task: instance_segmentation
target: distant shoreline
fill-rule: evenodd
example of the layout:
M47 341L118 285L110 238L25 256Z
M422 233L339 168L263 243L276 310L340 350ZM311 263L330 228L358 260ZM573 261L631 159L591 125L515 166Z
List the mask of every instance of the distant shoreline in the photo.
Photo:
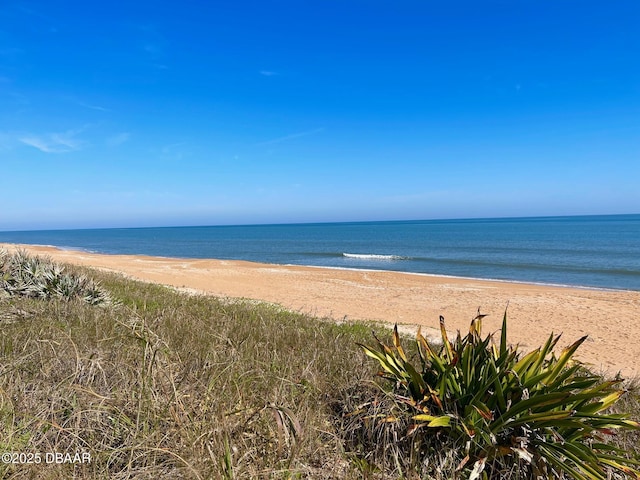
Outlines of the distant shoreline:
M329 266L308 264L277 263L257 262L249 260L170 256L141 254L132 254L134 256L188 261L195 260L214 260L234 262L245 262L286 267L298 267L353 271L374 272L386 272L446 279L456 279L472 281L485 281L512 284L533 285L545 287L551 287L586 290L620 292L640 292L638 290L619 288L591 286L587 285L541 282L512 279L505 279L485 277L477 277L424 272L420 272L354 267ZM50 244L24 244L0 243L0 247L5 246L18 245L26 249L30 247L51 249L100 255L130 255L115 253L101 252L82 247L56 245Z
M335 320L370 320L388 323L399 323L414 331L418 325L434 333L437 328L439 315L444 315L448 330L465 330L478 307L488 316L485 320L485 331L490 332L499 328L505 309L508 304L509 334L512 341L530 349L543 344L551 332L564 333L558 349L584 335L589 335L589 339L581 348L578 357L592 365L593 370L630 375L640 372L640 344L628 340L640 337L638 314L640 310L640 291L591 289L452 277L389 271L279 265L230 260L168 258L137 255L108 255L43 246L0 244L4 249L22 248L34 254L44 254L60 262L92 267L124 274L130 277L200 293L226 297L251 299L280 304L285 308Z

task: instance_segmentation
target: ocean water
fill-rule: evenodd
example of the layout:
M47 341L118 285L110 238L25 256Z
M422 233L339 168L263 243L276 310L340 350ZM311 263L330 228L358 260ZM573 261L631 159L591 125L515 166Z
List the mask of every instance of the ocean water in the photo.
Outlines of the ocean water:
M640 215L593 216L374 222L241 226L182 227L0 232L0 242L48 245L108 254L140 254L169 257L235 259L280 264L308 265L343 268L374 269L466 277L640 291Z

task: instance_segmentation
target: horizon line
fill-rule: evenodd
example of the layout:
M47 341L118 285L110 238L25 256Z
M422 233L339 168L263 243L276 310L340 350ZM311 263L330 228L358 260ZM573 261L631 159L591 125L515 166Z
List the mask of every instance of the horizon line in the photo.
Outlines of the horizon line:
M200 228L223 227L257 227L280 226L304 226L346 224L400 223L423 222L455 222L505 220L523 220L572 218L591 217L610 217L633 216L640 216L640 212L636 213L581 214L547 215L514 216L478 217L429 218L416 219L418 218L378 220L352 220L330 221L302 222L247 223L243 224L211 224L177 225L135 226L88 227L32 229L10 230L0 230L0 233L40 232L55 231L111 230L149 229L172 228Z

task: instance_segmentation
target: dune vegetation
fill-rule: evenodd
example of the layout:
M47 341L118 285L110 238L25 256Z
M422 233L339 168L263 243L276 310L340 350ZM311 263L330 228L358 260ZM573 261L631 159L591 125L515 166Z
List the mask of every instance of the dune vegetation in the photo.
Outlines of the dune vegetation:
M503 337L493 342L481 336L477 317L468 336L436 345L408 341L378 324L334 322L284 310L278 306L254 301L185 294L159 285L134 281L115 274L52 264L49 260L5 253L0 256L0 424L0 478L86 479L93 478L278 479L475 478L616 478L633 477L639 450L635 420L640 418L639 396L634 382L602 379L571 362L572 355L552 353L555 336L535 354L520 355ZM588 457L579 477L554 462L570 464L578 454ZM597 462L590 466L587 451L596 452Z

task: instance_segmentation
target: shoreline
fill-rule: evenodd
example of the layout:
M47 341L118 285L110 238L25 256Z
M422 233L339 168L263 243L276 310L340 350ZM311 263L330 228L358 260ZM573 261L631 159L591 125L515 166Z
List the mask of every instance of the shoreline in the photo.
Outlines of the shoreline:
M582 285L562 284L554 283L536 282L521 280L498 279L494 278L471 277L452 275L394 270L339 267L316 265L278 264L271 264L263 263L261 264L288 267L295 267L314 268L336 270L371 272L385 272L421 276L432 277L438 279L455 279L471 281L484 281L511 284L528 285L546 287L563 288L583 290L605 291L616 292L631 292L640 293L640 291L628 289ZM158 256L155 258L180 259L179 257L164 257ZM111 255L106 253L95 253L99 255ZM243 261L241 260L227 260L230 261ZM261 262L249 262L259 264ZM147 256L145 255L135 255L138 256Z
M509 340L527 351L542 345L552 332L563 334L555 353L585 334L590 336L577 352L577 358L590 365L594 371L614 374L619 371L628 376L640 373L640 344L631 340L640 337L640 295L637 291L529 283L436 275L410 272L254 263L240 260L173 258L138 255L105 254L48 246L0 244L0 248L11 250L18 248L34 254L46 255L59 262L86 266L119 273L137 279L216 296L257 300L278 304L287 309L337 321L361 320L404 325L403 330L415 332L419 324L427 333L439 331L438 317L444 315L448 330L465 332L478 307L486 314L484 335L499 330L507 304Z
M9 248L16 247L28 250L30 247L72 252L109 256L125 256L155 258L169 260L187 261L198 260L214 260L230 262L246 262L261 265L270 265L278 267L295 267L368 272L384 272L431 277L445 279L456 279L472 281L485 281L511 284L532 285L546 287L553 287L586 290L620 292L633 292L640 293L640 290L584 285L539 282L523 280L474 277L411 271L347 267L283 263L269 263L238 259L225 259L201 257L176 257L142 254L126 254L101 252L80 247L63 246L48 244L16 244L0 242L0 248Z

